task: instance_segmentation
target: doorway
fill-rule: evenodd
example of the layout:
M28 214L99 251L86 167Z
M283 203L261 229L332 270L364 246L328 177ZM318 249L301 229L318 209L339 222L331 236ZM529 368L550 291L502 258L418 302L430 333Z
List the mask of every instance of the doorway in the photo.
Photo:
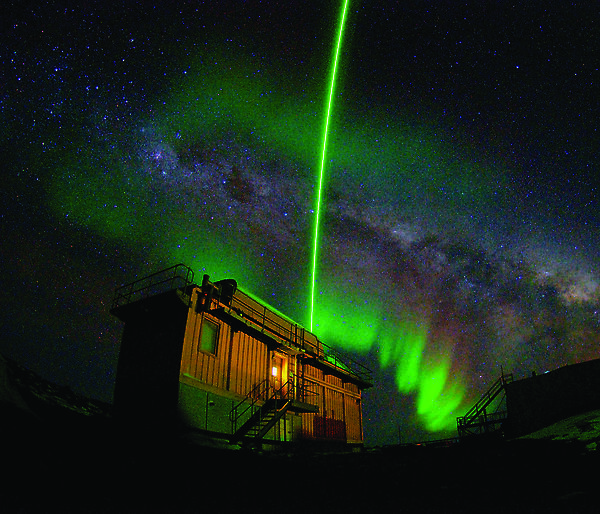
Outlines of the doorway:
M287 397L287 391L283 386L287 383L288 377L288 360L285 354L274 352L271 362L270 376L269 378L272 391L280 397Z

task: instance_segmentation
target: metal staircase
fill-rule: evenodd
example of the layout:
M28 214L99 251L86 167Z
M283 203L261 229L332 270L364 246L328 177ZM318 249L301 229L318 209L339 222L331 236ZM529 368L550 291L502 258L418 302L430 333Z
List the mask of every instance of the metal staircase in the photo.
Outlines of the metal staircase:
M497 406L494 412L488 413L487 410L504 389L507 384L513 381L513 374L502 374L482 396L472 408L463 416L457 418L457 429L459 438L497 431L507 418L507 413L505 410L499 411ZM499 404L503 403L501 397Z
M238 441L245 436L256 440L262 439L269 431L286 413L292 400L288 400L272 398L268 400L237 430L232 439L232 443Z
M266 380L256 385L245 399L236 405L230 413L230 420L232 424L232 433L231 442L236 443L244 439L255 441L261 440L286 413L293 402L293 384L290 380L269 394L269 382ZM246 421L238 428L239 420L247 417Z

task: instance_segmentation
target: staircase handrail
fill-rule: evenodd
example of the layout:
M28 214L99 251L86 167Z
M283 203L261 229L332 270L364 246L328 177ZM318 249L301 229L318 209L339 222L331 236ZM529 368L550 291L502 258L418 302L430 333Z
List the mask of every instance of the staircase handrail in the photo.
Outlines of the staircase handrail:
M491 403L506 384L512 382L513 378L513 374L502 374L470 410L463 416L459 418L461 424L465 424L470 420L478 418L483 410Z
M308 397L313 397L320 396L318 391L313 390L311 386L315 386L318 384L306 381L301 385L295 387L295 399L300 402L307 403L311 403Z
M235 430L235 424L237 424L237 420L256 404L257 401L264 400L265 393L268 386L268 379L266 379L256 384L245 396L245 397L232 408L229 414L229 418L234 426L234 432ZM240 413L238 413L238 409L244 405L248 406ZM250 403L247 402L251 399Z
M273 391L271 395L265 398L260 398L261 395L252 393L261 390L262 386L266 385L268 390L269 382L267 378L254 387L252 391L246 395L246 397L234 407L230 413L230 419L232 423L232 432L235 436L237 432L237 421L251 409L249 419L258 414L257 424L262 422L264 415L271 409L269 408L264 412L265 405L268 405L271 400L286 400L286 404L294 398L294 384L292 379L287 381L277 389ZM245 409L238 413L238 408L250 399L252 399ZM255 404L261 399L265 399L263 405L259 407L255 410ZM280 410L277 404L275 410ZM243 424L240 430L244 428Z
M250 409L251 415L254 414L254 407L258 401L266 401L274 399L287 399L294 398L294 392L295 386L291 378L282 385L269 396L267 395L269 387L269 379L265 379L255 385L251 391L239 402L232 409L228 415L233 427L233 433L237 428L237 423L238 419L245 415ZM245 405L246 406L242 411L238 410ZM286 390L285 394L281 393Z
M295 386L292 380L288 379L285 383L280 386L279 389L275 390L273 394L269 399L290 399L290 395L292 399L295 397L293 393L294 393Z

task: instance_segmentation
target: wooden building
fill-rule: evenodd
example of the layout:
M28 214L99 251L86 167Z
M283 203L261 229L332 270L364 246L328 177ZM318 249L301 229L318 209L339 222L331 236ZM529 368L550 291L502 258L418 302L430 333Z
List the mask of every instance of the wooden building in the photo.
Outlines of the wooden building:
M211 282L206 274L200 285L195 283L192 269L178 265L117 289L111 312L125 322L115 384L114 403L116 415L149 424L168 423L177 420L186 426L204 433L227 438L236 443L264 441L332 441L360 445L363 441L361 392L372 385L369 370L322 343L315 335L255 297L240 290L234 280Z

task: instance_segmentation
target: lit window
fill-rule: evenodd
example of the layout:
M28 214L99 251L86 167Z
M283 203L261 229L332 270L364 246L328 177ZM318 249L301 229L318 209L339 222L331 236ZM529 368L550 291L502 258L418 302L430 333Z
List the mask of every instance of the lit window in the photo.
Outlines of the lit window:
M272 369L272 376L275 377L277 376L278 372L278 370L276 366L273 366Z
M200 338L199 350L213 354L215 354L217 345L218 335L218 325L209 321L205 319L202 323Z

